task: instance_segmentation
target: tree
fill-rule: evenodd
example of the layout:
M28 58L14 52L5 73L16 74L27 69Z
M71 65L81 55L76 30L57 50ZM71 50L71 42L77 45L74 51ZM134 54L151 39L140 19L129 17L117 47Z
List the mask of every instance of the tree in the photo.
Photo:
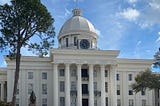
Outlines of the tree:
M159 47L159 51L156 52L154 56L154 60L153 67L156 68L160 68L160 49Z
M18 81L19 77L20 65L21 53L21 49L22 47L26 47L31 50L37 51L41 57L42 56L47 55L48 51L48 50L52 45L53 47L54 40L54 36L55 34L53 24L54 20L51 15L46 8L41 2L40 0L11 0L11 4L0 5L0 29L1 33L0 38L0 48L3 52L3 50L7 50L9 54L10 55L8 55L10 59L14 59L16 60L16 64L15 75L13 93L12 102L12 106L16 105L15 104L17 88ZM33 38L35 39L37 40L33 40Z
M141 91L145 91L147 89L156 91L155 92L155 106L157 106L158 103L156 98L158 97L156 95L157 93L160 88L160 74L152 73L150 69L146 69L145 71L139 73L135 78L136 83L132 84L132 87L133 89L136 93Z

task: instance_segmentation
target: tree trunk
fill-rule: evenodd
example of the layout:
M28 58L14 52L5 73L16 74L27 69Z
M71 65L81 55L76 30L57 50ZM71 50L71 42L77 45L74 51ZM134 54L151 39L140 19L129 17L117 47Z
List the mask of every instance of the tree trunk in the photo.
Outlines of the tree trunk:
M15 106L16 102L16 99L17 89L19 77L20 65L21 54L20 51L21 48L20 41L17 46L16 60L16 66L15 75L14 84L13 93L12 102L12 106Z

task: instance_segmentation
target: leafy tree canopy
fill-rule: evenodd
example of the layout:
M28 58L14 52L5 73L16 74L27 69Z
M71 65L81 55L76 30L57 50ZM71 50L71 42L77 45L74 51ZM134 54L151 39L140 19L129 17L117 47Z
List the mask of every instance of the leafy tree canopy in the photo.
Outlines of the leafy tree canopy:
M160 74L152 73L150 69L146 69L144 72L140 72L135 78L136 84L135 82L132 86L133 89L136 93L140 91L144 90L148 88L149 89L160 89Z
M41 4L40 0L11 0L11 5L6 4L4 5L0 5L0 22L1 28L0 30L2 34L0 37L0 49L3 50L8 50L9 52L9 56L12 57L16 55L18 44L20 48L24 46L28 47L31 51L33 49L40 52L41 55L46 55L49 48L49 47L53 46L54 40L54 34L55 36L53 24L54 20L49 13L46 8L43 4ZM37 35L36 40L29 41L29 39L33 37L33 35Z
M41 56L47 55L48 51L48 50L52 45L53 47L54 40L54 36L55 34L53 24L54 20L44 5L43 4L42 5L40 0L11 0L11 4L0 5L0 30L2 34L1 36L0 34L0 49L3 50L8 50L9 52L9 57L14 59L15 57L16 61L16 67L13 92L12 102L12 106L15 106L16 95L20 69L21 49L22 47L26 47L32 50L33 49L39 52ZM35 37L34 40L31 40L32 37Z

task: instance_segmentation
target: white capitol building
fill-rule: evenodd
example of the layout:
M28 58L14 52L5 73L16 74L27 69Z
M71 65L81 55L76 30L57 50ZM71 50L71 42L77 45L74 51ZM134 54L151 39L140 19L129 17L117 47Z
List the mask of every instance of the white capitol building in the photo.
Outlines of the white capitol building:
M21 60L21 66L20 77L18 86L18 90L16 102L16 106L28 106L29 102L30 93L34 90L36 97L36 102L37 106L155 106L154 99L154 92L147 90L136 94L132 90L131 85L135 82L134 78L139 72L143 71L147 68L150 68L153 61L144 59L126 59L118 58L120 51L118 50L99 50L97 47L98 40L98 36L93 25L87 19L82 16L82 11L79 9L73 9L73 16L69 20L65 22L60 31L58 36L58 40L59 44L58 48L50 50L50 56L42 58L38 57L30 56L23 56ZM0 99L3 100L11 101L12 95L15 65L15 61L12 61L6 58L7 68L0 69Z

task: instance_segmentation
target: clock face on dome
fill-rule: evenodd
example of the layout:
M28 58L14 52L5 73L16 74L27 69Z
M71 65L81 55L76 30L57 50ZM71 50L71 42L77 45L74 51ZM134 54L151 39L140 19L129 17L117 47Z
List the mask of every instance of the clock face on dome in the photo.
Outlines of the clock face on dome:
M80 42L80 48L83 49L88 49L90 46L90 44L88 40L86 39L82 39Z

